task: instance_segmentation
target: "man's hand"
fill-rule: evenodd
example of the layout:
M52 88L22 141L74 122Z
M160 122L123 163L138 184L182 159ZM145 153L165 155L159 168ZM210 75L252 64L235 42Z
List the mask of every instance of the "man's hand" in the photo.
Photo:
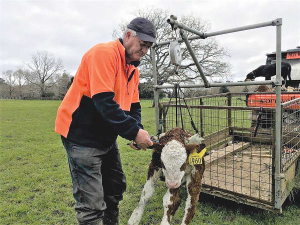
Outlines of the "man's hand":
M139 148L139 146L134 142L126 144L129 145L132 149L137 150L141 150L141 148Z
M154 143L150 140L150 136L146 130L140 129L134 141L136 142L136 143L141 149L146 150L148 146L152 146L153 144Z

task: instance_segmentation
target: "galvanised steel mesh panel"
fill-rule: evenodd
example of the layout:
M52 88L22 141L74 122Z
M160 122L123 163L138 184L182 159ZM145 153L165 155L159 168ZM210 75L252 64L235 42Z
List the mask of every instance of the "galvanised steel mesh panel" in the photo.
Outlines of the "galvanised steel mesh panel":
M255 100L251 93L241 93L239 94L224 94L187 99L186 102L197 128L201 134L207 147L209 155L205 156L206 168L203 179L203 184L212 188L217 189L242 196L245 198L253 199L270 204L274 201L272 193L273 191L273 181L272 172L274 144L275 108L250 106L248 99L252 96L252 101ZM178 100L176 105L176 101L166 102L161 103L161 119L163 122L163 130L166 131L174 127L181 126L193 133L195 132L190 123L190 118L186 106L182 100Z
M294 99L293 100L294 96L290 96L289 99L292 99L291 100L283 104L282 105L282 156L281 171L283 172L300 154L300 98Z

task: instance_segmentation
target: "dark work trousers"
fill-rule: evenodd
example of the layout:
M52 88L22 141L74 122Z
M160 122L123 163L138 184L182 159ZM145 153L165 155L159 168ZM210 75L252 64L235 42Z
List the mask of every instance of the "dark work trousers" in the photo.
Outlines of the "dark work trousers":
M72 177L73 187L73 195L76 201L75 209L77 213L77 219L80 224L95 224L103 218L105 210L111 210L118 209L118 204L123 198L123 194L126 189L126 179L122 168L118 146L116 142L111 146L106 148L96 148L86 147L73 143L62 137L62 141L67 153L71 177Z

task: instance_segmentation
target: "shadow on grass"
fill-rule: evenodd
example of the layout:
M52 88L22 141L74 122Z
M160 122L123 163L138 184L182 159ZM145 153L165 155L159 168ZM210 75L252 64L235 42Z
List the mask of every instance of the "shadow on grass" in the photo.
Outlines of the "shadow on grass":
M228 210L226 211L231 211L235 213L239 213L243 215L256 216L261 215L262 217L267 214L273 214L273 212L272 212L258 208L233 201L218 197L203 193L201 193L199 201L200 203L209 204L210 204L212 208L216 209L221 208ZM289 196L284 203L282 207L283 208L283 212L289 207L294 206L298 207L300 210L300 190L298 189L295 191L293 191L293 196ZM279 216L281 215L279 214L275 214Z

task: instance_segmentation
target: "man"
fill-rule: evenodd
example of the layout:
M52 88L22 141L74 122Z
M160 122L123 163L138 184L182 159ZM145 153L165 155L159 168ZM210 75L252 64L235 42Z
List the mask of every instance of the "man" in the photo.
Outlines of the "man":
M55 131L61 135L63 144L67 152L69 166L73 184L73 195L76 201L77 221L81 224L92 225L107 224L111 225L118 224L118 203L122 200L126 185L125 175L122 169L119 152L116 141L118 135L129 140L134 140L140 148L145 149L153 144L149 137L148 132L144 130L141 121L141 109L138 90L139 78L139 72L137 68L141 59L156 40L156 31L153 24L147 19L139 17L131 21L123 38L107 43L101 43L91 48L83 57L72 84L58 110L55 126ZM132 145L131 148L138 149Z

